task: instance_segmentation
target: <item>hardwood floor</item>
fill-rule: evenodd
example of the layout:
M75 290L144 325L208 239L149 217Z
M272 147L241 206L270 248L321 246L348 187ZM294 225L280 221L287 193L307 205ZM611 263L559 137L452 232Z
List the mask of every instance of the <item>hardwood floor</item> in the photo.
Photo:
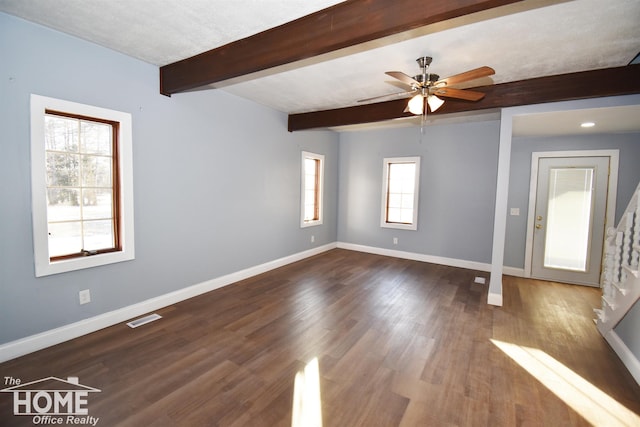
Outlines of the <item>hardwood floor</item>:
M598 289L505 277L503 308L486 305L487 286L473 283L474 276L489 277L485 273L337 249L157 311L164 318L133 330L122 324L1 364L0 377L20 378L23 383L49 377L79 376L79 383L102 390L88 395L88 414L99 419L97 426L291 426L294 378L315 357L318 361L323 426L545 426L630 425L640 419L640 388L596 330L591 309L599 304ZM12 393L0 393L0 425L33 425L31 416L13 416Z

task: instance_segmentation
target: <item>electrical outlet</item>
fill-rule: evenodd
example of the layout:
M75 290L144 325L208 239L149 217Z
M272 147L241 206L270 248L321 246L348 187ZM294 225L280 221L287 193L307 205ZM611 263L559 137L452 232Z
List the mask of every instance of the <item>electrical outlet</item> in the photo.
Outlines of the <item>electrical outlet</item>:
M82 304L80 305L89 303L91 300L90 291L91 290L87 289L79 292L79 303Z
M315 242L315 236L313 235L311 235L311 241L312 243Z
M396 245L398 244L398 239L397 237L393 237L393 244Z

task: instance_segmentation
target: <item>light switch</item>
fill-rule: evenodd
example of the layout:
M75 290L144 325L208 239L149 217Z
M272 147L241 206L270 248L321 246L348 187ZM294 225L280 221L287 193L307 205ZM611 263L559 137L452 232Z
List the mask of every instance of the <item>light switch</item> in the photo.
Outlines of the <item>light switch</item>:
M513 216L519 216L520 214L520 209L518 208L510 208L510 215Z

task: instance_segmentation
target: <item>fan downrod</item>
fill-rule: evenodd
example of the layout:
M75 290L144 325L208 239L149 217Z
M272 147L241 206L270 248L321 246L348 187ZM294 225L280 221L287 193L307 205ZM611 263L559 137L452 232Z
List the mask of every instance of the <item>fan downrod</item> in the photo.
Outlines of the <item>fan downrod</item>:
M424 69L429 67L432 61L432 57L424 56L416 59L416 61L421 69Z

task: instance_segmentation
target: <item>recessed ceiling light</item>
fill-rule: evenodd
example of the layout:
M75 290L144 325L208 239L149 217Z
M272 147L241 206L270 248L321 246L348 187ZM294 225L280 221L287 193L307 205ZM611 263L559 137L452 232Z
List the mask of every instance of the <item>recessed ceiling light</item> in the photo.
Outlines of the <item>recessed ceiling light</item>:
M595 123L593 122L583 122L582 124L581 122L581 127L586 128L590 128L595 126Z

